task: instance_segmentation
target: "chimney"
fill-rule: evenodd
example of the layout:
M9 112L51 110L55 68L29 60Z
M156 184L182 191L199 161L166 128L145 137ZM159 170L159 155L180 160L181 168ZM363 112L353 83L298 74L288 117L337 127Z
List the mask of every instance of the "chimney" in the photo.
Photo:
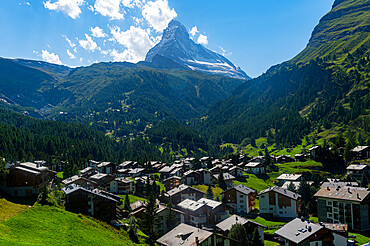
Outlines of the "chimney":
M312 231L312 227L310 226L308 226L308 231L311 232Z
M358 192L357 195L357 199L360 199L360 196Z
M330 187L328 186L327 185L327 190L330 191Z
M199 245L199 241L198 237L195 237L196 246L197 245Z

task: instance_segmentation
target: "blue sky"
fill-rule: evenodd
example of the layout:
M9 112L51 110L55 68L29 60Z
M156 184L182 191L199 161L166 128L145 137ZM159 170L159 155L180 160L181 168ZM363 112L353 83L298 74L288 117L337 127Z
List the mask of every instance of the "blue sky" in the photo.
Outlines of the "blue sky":
M234 63L242 68L248 75L255 77L263 73L271 66L290 59L300 52L306 45L313 29L321 17L330 10L333 0L313 0L307 1L285 0L127 0L6 0L0 2L0 30L1 36L0 57L36 59L71 66L83 66L102 61L124 61L137 62L144 59L147 51L160 40L163 30L171 19L175 18L184 24L192 34L194 40L219 53L223 54Z

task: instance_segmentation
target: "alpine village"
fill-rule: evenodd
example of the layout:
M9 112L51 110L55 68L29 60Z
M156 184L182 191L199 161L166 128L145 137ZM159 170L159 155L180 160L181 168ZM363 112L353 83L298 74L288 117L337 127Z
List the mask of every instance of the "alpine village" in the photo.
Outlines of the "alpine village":
M146 55L145 61L137 63L121 62L101 62L88 66L71 68L67 66L32 60L0 58L0 245L132 245L195 246L294 245L321 246L370 245L370 0L335 0L331 9L314 29L306 48L292 59L272 67L254 80L223 56L194 42L185 26L175 19L170 21L160 40Z

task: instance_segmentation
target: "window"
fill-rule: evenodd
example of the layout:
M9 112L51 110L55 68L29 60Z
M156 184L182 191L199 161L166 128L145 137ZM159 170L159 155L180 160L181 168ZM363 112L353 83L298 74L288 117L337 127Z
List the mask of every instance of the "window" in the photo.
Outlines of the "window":
M262 198L264 198L264 195L259 196Z
M243 198L243 195L240 195L240 198Z
M327 201L327 206L332 206L332 201Z

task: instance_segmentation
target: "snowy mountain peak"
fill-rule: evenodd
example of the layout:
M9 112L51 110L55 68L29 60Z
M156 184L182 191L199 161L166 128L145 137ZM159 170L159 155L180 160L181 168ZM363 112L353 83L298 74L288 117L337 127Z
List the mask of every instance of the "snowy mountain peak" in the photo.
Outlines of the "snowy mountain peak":
M154 57L158 55L165 57L172 60L182 66L189 69L212 74L217 74L240 79L250 79L250 77L243 71L223 56L205 48L204 46L197 44L191 39L185 26L177 20L172 20L164 31L161 41L147 53L145 61L148 62L152 62Z

